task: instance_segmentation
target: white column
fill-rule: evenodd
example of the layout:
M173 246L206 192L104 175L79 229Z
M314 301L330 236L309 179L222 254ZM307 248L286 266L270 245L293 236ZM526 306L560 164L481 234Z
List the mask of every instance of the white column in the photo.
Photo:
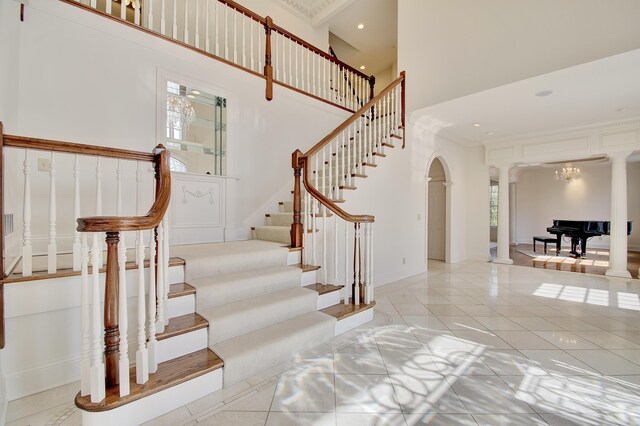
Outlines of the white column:
M508 164L505 164L498 167L499 171L498 205L498 233L497 256L494 262L504 264L512 264L513 262L509 257L509 171L512 165Z
M627 269L627 179L626 160L631 152L620 152L622 153L608 154L612 161L611 184L611 210L610 233L610 263L609 268L606 272L606 276L613 276L629 278L632 277Z
M509 199L509 217L510 233L509 231L510 243L512 245L517 245L516 224L516 217L517 219L516 209L517 182L512 182L509 186L510 190Z

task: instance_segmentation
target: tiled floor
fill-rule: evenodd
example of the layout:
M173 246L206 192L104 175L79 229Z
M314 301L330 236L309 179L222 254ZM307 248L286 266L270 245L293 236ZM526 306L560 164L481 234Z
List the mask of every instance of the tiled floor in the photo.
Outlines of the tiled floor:
M294 355L291 360L247 381L208 396L148 423L154 425L405 425L425 424L442 425L640 425L640 281L478 262L465 262L453 265L429 263L430 272L376 289L376 313L374 321L303 354ZM79 412L69 413L72 403L66 403L8 424L79 424ZM9 418L15 420L21 401L10 403ZM30 404L32 412L40 406L32 400Z

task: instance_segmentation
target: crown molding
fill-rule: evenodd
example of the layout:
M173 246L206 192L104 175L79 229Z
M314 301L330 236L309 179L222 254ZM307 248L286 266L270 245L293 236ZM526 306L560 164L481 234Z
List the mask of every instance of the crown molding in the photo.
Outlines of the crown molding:
M572 127L565 128L548 131L534 132L491 139L483 141L481 144L488 148L504 145L523 144L534 140L545 139L558 139L564 136L570 137L579 134L587 134L605 131L626 130L631 130L640 129L640 116L633 118Z

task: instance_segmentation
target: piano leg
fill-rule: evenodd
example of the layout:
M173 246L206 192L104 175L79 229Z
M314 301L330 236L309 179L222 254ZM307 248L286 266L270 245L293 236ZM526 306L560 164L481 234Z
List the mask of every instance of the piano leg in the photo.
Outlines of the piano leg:
M572 235L571 240L571 247L570 254L571 254L576 257L578 257L577 248L579 241L579 237L573 237Z
M557 235L556 248L556 255L557 257L560 253L561 249L561 234L559 234Z
M588 238L584 237L582 238L581 239L581 256L582 258L586 258L587 251L586 248L587 239Z

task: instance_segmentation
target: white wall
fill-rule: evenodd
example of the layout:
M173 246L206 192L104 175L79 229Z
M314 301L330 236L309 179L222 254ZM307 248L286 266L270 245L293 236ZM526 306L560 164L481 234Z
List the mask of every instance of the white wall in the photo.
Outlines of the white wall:
M610 221L611 166L608 162L600 165L585 166L579 165L583 172L581 179L567 183L553 179L555 168L536 168L522 172L519 176L517 187L516 216L517 214L516 233L518 242L531 244L533 235L547 235L546 228L552 225L552 219ZM633 221L635 228L627 241L630 249L640 250L640 195L637 190L637 185L640 180L640 162L627 163L628 189L628 220ZM587 247L609 248L609 235L588 240Z

